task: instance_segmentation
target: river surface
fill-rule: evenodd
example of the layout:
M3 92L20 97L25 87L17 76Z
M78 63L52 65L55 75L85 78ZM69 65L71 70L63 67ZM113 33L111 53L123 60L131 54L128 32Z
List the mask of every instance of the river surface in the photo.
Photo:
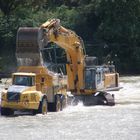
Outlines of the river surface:
M112 107L104 106L98 106L84 107L81 102L78 106L73 107L71 106L67 107L64 111L60 112L50 112L46 115L39 114L35 116L25 115L20 115L12 117L4 117L0 116L0 140L140 140L140 76L131 76L127 77L120 77L120 85L124 87L124 88L117 92L113 92L115 95L116 105ZM4 86L5 85L0 85L0 91Z

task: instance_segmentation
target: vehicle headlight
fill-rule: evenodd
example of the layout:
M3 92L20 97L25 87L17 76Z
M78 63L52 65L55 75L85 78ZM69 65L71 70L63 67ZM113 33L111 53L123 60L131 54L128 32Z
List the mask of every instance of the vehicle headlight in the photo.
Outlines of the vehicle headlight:
M28 95L24 94L26 95L22 95L22 100L25 101L29 100L29 99Z

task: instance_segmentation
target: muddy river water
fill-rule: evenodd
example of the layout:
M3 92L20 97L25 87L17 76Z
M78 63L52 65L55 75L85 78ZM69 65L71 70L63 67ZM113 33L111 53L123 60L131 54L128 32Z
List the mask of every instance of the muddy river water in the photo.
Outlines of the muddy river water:
M120 85L124 88L117 92L113 92L115 95L116 105L112 107L104 106L98 106L84 107L81 102L78 106L73 107L71 106L67 107L64 111L55 113L56 112L50 112L46 115L39 114L35 116L25 115L20 115L12 117L4 117L0 116L0 140L140 140L140 76L131 76L127 77L121 77L120 81ZM0 88L0 92L5 87L1 83Z

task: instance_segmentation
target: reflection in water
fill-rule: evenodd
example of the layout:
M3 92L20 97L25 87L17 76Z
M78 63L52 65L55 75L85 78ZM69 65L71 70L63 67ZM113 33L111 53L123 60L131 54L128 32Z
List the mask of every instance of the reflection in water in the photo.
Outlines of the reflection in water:
M39 114L35 116L24 115L13 117L0 117L0 139L5 140L9 139L12 140L18 140L18 139L22 140L26 139L27 140L94 140L138 140L140 136L139 129L140 131L140 87L140 77L122 77L120 81L123 88L118 92L111 92L115 95L116 101L116 105L112 107L106 106L96 106L84 107L81 102L78 106L71 106L67 107L64 111L60 112L50 112L46 115Z

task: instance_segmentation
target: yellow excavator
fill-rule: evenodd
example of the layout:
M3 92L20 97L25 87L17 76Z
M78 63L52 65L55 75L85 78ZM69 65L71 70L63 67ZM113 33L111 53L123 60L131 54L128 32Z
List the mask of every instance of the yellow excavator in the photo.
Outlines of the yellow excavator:
M30 55L30 62L32 61L37 64L42 61L41 59L38 63L39 58L43 58L38 56L38 51L46 47L50 43L54 43L58 45L59 47L64 49L66 53L67 61L66 68L68 80L67 78L67 91L70 91L73 96L73 102L76 103L80 101L81 101L86 105L115 105L114 96L106 92L108 91L115 90L119 90L120 89L119 84L119 74L115 71L115 67L112 65L96 65L96 62L95 57L89 56L87 56L85 51L83 42L81 38L74 32L68 29L67 29L60 25L60 20L58 19L52 19L50 20L49 20L43 24L38 28L27 27L25 28L19 28L18 32L17 43L21 46L17 48L17 54L18 56L19 54L21 58L20 52L25 55L29 52L33 54L34 55ZM30 44L30 47L26 47L26 43ZM23 44L24 41L25 46L19 44Z

